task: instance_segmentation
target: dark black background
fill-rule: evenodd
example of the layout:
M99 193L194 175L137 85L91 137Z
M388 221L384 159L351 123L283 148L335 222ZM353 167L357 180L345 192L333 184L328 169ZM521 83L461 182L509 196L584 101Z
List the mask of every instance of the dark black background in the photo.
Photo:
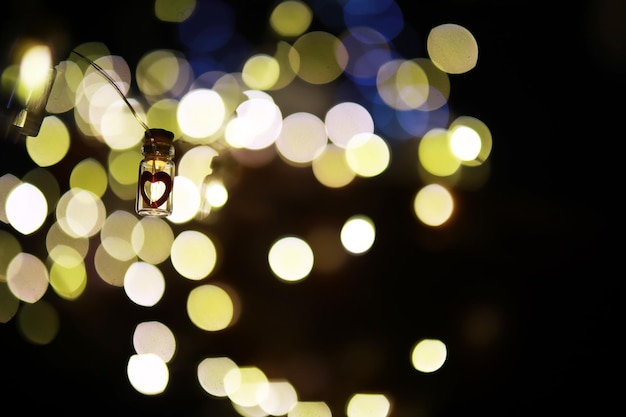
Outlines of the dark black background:
M75 304L47 295L61 315L61 332L49 346L34 346L22 338L13 322L0 325L1 399L24 410L62 412L70 415L101 411L151 415L237 415L227 400L211 398L196 384L194 367L205 356L230 356L241 365L257 365L271 377L290 379L305 401L328 401L335 415L344 415L347 396L360 391L385 392L395 400L392 416L515 415L580 412L599 414L620 406L624 367L622 334L624 285L621 203L624 94L626 64L626 3L622 0L567 2L561 6L535 1L406 1L400 1L407 20L423 38L438 23L459 23L472 31L480 47L479 65L469 73L452 77L451 107L458 113L482 119L494 135L490 179L482 189L457 193L458 215L450 225L436 232L419 224L408 211L418 183L387 174L338 193L320 189L309 172L276 162L260 169L241 169L239 183L218 222L207 227L221 238L226 252L243 254L223 260L218 279L238 288L245 310L236 327L212 336L192 327L180 306L193 283L169 284L164 301L150 312L129 304L120 290L95 282ZM100 40L133 66L148 49L179 47L174 25L155 22L150 1L88 3L77 13L73 2L20 1L3 2L0 31L1 59L8 61L15 39L25 35L41 37L58 46L58 60L64 59L75 44ZM336 278L316 274L300 284L286 288L257 266L264 265L263 250L276 235L339 222L356 211L367 212L378 226L377 244L367 256L351 258ZM180 339L167 392L148 398L134 391L126 380L125 365L132 351L131 332L138 321L155 319L170 325ZM409 367L409 346L424 336L445 340L450 356L441 371L425 377ZM267 14L272 2L234 2L242 32L253 41L268 28L259 15ZM487 346L469 344L468 323L486 312L499 320L497 337ZM21 142L6 138L1 149L5 171L24 174L32 167ZM302 367L297 351L323 364L322 370ZM305 207L319 197L330 203L314 209ZM26 245L35 252L43 244L32 237Z

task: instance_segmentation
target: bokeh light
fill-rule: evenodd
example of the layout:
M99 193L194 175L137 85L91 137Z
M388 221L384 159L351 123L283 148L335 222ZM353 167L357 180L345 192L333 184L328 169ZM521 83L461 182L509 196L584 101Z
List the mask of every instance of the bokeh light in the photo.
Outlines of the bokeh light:
M132 386L140 393L147 395L154 395L161 394L166 388L169 382L169 370L166 363L156 354L152 353L146 353L144 354L134 354L129 358L127 366L127 373L128 379Z
M441 226L449 220L454 210L454 201L449 191L441 185L436 183L426 185L419 190L415 196L413 203L414 212L419 220L425 224L431 226Z
M308 243L302 239L296 236L284 236L275 241L270 247L268 255L268 260L271 270L279 279L290 282L299 281L307 277L313 268L314 259L314 255Z
M411 362L416 370L425 373L431 373L440 369L443 365L447 358L447 349L445 344L441 340L435 339L422 339L413 346L411 353Z
M362 254L368 251L374 243L376 236L376 232L374 223L368 216L362 215L354 215L347 219L341 229L340 236L341 241L346 250L354 254Z
M16 230L25 235L28 235L38 230L43 224L46 218L48 210L47 202L44 195L38 188L31 184L27 183L23 183L12 189L6 200L5 206L5 210L8 221Z

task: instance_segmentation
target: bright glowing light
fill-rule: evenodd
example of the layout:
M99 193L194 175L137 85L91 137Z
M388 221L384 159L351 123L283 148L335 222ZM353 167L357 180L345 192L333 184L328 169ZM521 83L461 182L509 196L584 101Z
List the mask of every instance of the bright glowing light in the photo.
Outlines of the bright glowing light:
M464 126L460 126L450 131L450 146L454 155L462 161L470 161L475 159L479 155L481 148L481 140L477 132L470 128Z
M213 270L217 261L217 253L215 245L210 237L201 232L193 230L185 230L178 235L172 244L170 258L173 266L182 276L191 280L199 280L208 276Z
M348 417L387 417L389 413L391 406L390 402L384 394L370 394L356 393L349 400L346 409L346 413Z
M46 80L48 76L48 72L51 65L51 56L49 48L43 45L34 45L27 50L22 59L20 65L20 81L25 89L30 90L39 88Z
M449 220L453 212L454 206L454 202L450 193L446 188L438 184L429 184L419 190L414 199L414 211L418 218L424 223L431 226L440 226Z
M234 303L227 291L222 288L215 285L203 285L193 289L189 294L187 301L187 312L190 319L195 325L201 329L208 331L219 331L228 327L232 322L234 315Z
M312 250L308 244L303 240L294 236L288 236L281 238L274 243L270 249L268 259L272 272L279 278L286 281L299 281L307 277L312 270L314 258Z
M205 186L205 191L204 195L207 201L211 207L221 207L225 205L228 200L228 191L221 180L218 178L212 178L208 180Z
M23 183L12 189L6 201L5 205L6 215L10 224L18 231L25 235L31 234L40 228L43 224L47 216L48 206L44 195L38 188L31 184L27 183Z
M369 217L361 215L357 215L349 218L344 224L341 230L340 236L343 246L350 252L354 254L362 254L369 250L374 243L376 234L374 223Z
M443 365L447 357L447 350L446 346L442 341L435 339L423 339L414 346L411 353L411 362L415 369L424 373L431 373L441 368Z
M261 369L253 366L247 367L240 367L237 372L230 371L225 378L226 390L231 401L241 406L248 407L258 406L260 402L264 401L269 394L269 382L266 376ZM235 379L234 383L231 379Z
M142 306L150 307L155 305L159 302L163 295L165 290L165 282L163 274L156 266L142 262L134 262L128 269L124 277L123 286L128 297L135 303Z
M206 138L213 134L222 126L226 114L224 102L218 93L209 89L197 89L189 92L181 99L177 110L177 114L180 127L185 134L195 139Z
M176 350L176 341L173 332L163 323L156 321L141 322L137 325L133 334L133 346L138 354L143 354L152 353L157 355L167 364L172 358Z
M154 395L162 393L168 385L169 379L169 370L166 364L158 355L151 353L145 354L135 354L130 357L127 366L127 376L132 386L139 392L146 395Z

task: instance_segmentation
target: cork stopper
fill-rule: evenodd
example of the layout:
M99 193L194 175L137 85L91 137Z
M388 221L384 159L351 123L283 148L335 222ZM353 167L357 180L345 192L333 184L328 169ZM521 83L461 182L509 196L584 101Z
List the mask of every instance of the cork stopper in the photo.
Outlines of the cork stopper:
M164 129L156 128L151 128L146 131L143 140L143 145L142 149L144 154L152 154L160 156L173 157L176 149L173 147L174 133Z

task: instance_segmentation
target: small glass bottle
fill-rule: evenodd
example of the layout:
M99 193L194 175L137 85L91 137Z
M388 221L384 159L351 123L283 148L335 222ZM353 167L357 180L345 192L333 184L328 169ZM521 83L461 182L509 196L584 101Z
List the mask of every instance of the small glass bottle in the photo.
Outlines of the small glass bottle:
M173 160L175 149L173 145L174 133L163 129L148 129L145 134L142 146L142 152L144 159L140 162L136 201L136 213L142 216L155 216L162 217L169 216L173 209L173 185L175 173L175 164Z

